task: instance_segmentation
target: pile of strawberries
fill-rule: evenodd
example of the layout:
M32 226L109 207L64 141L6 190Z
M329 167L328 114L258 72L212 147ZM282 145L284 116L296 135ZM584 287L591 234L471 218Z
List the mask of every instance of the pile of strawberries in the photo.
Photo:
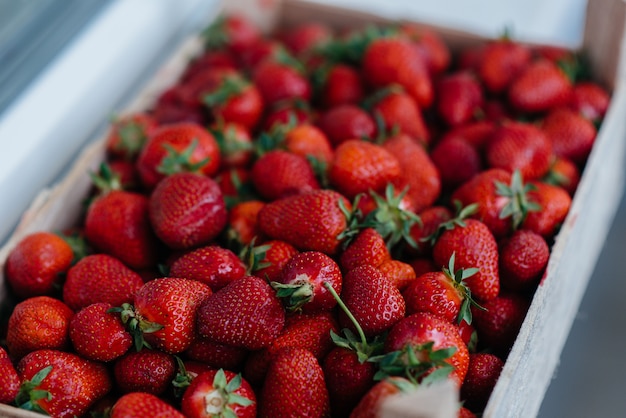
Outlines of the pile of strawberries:
M484 409L548 262L551 245L567 213L581 173L610 100L606 91L585 76L579 56L560 48L527 46L505 37L453 54L437 34L412 24L366 28L338 34L321 23L298 25L267 38L243 18L233 15L220 18L205 31L206 52L191 61L179 82L163 93L149 111L123 116L113 122L107 142L107 161L93 177L95 186L75 231L37 232L22 239L8 256L4 273L14 301L0 353L0 402L65 418L101 412L111 417L375 417L384 398L450 378L461 390L459 416L470 417Z

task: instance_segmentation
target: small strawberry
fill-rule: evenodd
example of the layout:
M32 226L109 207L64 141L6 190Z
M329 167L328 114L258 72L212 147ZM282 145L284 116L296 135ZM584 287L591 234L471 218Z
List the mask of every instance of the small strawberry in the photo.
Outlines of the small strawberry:
M517 110L528 113L533 113L547 111L554 108L567 105L571 101L572 88L572 84L565 74L557 65L550 61L543 59L538 59L527 66L512 82L507 92L508 102Z
M238 54L243 52L250 46L262 38L262 35L259 28L242 14L230 14L229 15L221 16L216 19L202 32L201 37L203 39L208 50L215 50L226 49L230 51L234 54Z
M320 47L331 39L333 35L331 28L323 23L317 22L309 22L296 25L285 30L280 37L290 52L299 57L303 57L312 53L315 49Z
M137 170L134 161L113 158L108 160L108 165L113 175L119 177L119 182L121 186L121 189L131 191L140 189L141 184Z
M283 60L268 59L259 64L255 69L253 76L253 81L260 92L264 102L268 107L281 101L299 99L306 101L310 100L312 93L312 89L310 84L306 77L298 70L288 64L279 62Z
M324 284L329 283L337 293L341 293L342 283L342 275L339 267L335 261L324 253L313 251L306 251L294 255L284 266L280 274L271 284L281 299L287 311L301 311L310 313L330 310L336 305L336 301L331 293L330 294Z
M308 159L312 157L324 164L329 164L333 156L333 151L329 140L322 130L311 124L300 124L287 131L282 144L286 150L293 153L307 158Z
M610 102L610 96L605 89L596 83L592 82L579 82L574 85L573 89L572 98L569 107L580 114L587 119L595 123L599 122L604 118Z
M537 284L547 265L550 254L550 249L544 238L540 235L529 230L518 230L510 237L506 239L500 244L499 266L499 272L502 286L511 290L516 290L527 289Z
M551 143L555 155L562 158L566 158L578 164L582 164L587 158L595 141L597 132L593 123L574 111L566 108L561 108L550 111L541 124L541 128Z
M396 287L401 291L402 291L417 278L414 269L410 264L397 260L388 260L377 267L392 283Z
M516 338L528 310L529 304L525 297L515 294L503 294L482 304L484 310L475 309L473 313L474 322L478 335L479 344L483 347L487 347L493 350L495 354L506 357Z
M531 50L526 46L509 38L505 37L504 39L498 40L486 45L480 55L478 66L478 73L487 91L498 94L504 92L510 85L513 81L530 63L532 55Z
M439 141L442 142L452 138L460 139L468 143L479 151L483 150L486 144L498 126L493 121L487 120L481 120L458 126L452 127L443 134Z
M229 283L242 277L246 274L246 267L242 261L231 251L216 245L210 245L193 250L182 255L173 262L170 268L169 275L173 277L182 277L188 279L196 280L207 284L214 292L225 286Z
M49 349L66 350L69 346L69 326L74 313L68 306L61 301L47 296L36 296L19 302L12 311L8 321L8 329L6 340L8 350L12 357L20 358L32 351L43 349Z
M249 246L245 247L241 257L248 265L247 270L248 274L252 274L258 277L264 278L269 282L276 281L280 275L283 268L289 261L293 257L298 253L298 250L290 244L279 240L269 240L260 245L256 245L253 241Z
M453 216L452 210L444 206L435 205L422 210L418 215L421 221L420 223L416 223L411 227L410 232L411 237L417 246L415 250L422 256L429 256L432 251L432 243L429 237L436 232L441 224L450 220Z
M12 362L4 348L0 347L0 404L10 404L14 402L17 395L19 393L21 380Z
M366 105L370 110L375 119L386 128L392 130L407 134L420 143L427 144L430 142L430 134L427 128L418 105L414 98L408 94L403 89L393 86L376 91L367 101Z
M157 350L143 349L140 351L130 351L116 360L113 366L113 370L116 386L122 393L140 392L144 392L156 395L162 395L169 389L176 374L176 362L173 355Z
M503 368L504 363L500 358L493 354L487 353L474 353L470 355L468 372L461 388L461 398L465 406L475 411L481 411L484 409Z
M282 240L302 251L306 250L319 251L331 255L338 253L343 236L341 235L346 229L348 225L345 212L342 207L348 212L351 207L350 203L340 194L331 190L321 190L305 194L288 197L266 204L260 211L258 215L258 225L261 231L272 239Z
M399 393L410 392L418 388L415 384L402 377L388 377L378 382L367 391L350 414L350 418L378 418L380 410L384 401L391 396Z
M178 173L167 177L160 182L154 190L149 199L149 220L157 236L172 249L186 249L209 243L222 231L227 221L227 213L223 195L217 183L210 178L195 173Z
M572 198L563 188L540 182L532 182L533 189L528 194L528 199L532 201L542 209L538 211L529 212L521 227L523 229L529 229L548 239L553 237L565 219L568 213L572 203Z
M234 243L240 247L244 247L250 244L254 238L261 235L261 232L258 225L258 214L266 203L259 200L248 200L233 205L230 209L228 216L226 234L230 243Z
M296 99L281 101L270 106L266 113L265 117L261 126L263 130L268 131L272 129L277 124L286 124L295 121L295 124L302 124L311 123L313 118L312 111L307 101L297 98Z
M227 167L231 168L236 167L247 167L253 158L253 149L252 138L248 129L239 123L219 121L210 127L210 131L217 141L221 154L221 162L224 168Z
M268 152L260 157L252 166L252 179L256 190L261 196L270 201L293 195L306 193L320 188L312 167L305 157L287 151L279 150L274 150Z
M408 37L413 43L414 47L422 57L431 75L437 75L448 69L451 61L451 53L448 46L442 38L440 34L433 30L413 23L408 22L399 24L398 29L400 33Z
M322 113L317 121L317 125L327 136L330 141L335 147L346 140L372 138L376 137L376 125L374 119L364 110L353 104L345 104L335 106Z
M103 254L93 254L85 257L75 264L68 272L63 289L63 301L71 308L76 311L94 303L104 302L116 306L126 303L131 302L136 291L144 284L140 275L129 268L116 258Z
M149 113L138 112L118 117L112 121L106 140L106 150L109 155L130 161L134 160L145 143L148 137L157 126L157 122Z
M343 271L347 272L361 265L370 265L377 267L391 259L389 251L383 238L377 230L373 228L363 228L349 244L341 254L340 259L340 265Z
M548 172L543 178L542 181L548 184L561 187L567 191L572 197L577 188L581 177L581 174L578 166L568 159L560 157L556 157L552 163Z
M248 276L232 282L218 291L200 305L197 312L198 332L201 336L207 337L219 343L255 350L268 346L278 335L284 326L285 314L280 301L271 287L262 279L252 276Z
M106 303L95 303L80 310L72 318L69 325L69 336L76 351L81 356L90 360L104 362L112 361L124 355L133 344L132 337L126 330L119 317L108 311L113 305Z
M11 250L6 259L5 273L7 282L16 295L20 298L52 294L55 288L61 284L62 276L70 267L74 258L74 254L70 245L58 235L43 231L29 234L19 240L15 247Z
M265 382L259 398L260 405L258 418L282 417L286 418L293 417L324 417L329 415L329 396L324 381L324 374L318 361L310 351L298 348L287 347L277 353L270 365Z
M145 417L146 411L150 411L151 415L160 418L184 418L183 414L171 405L157 396L143 392L132 392L121 396L114 404L110 411L110 418L140 418Z
M16 405L20 408L47 414L56 417L66 417L83 416L89 409L92 404L107 394L112 389L112 382L108 371L104 365L84 359L72 353L45 349L35 351L28 354L19 361L16 368L22 381L20 391L15 399Z
M469 122L475 118L478 108L482 107L484 100L482 88L475 76L468 72L457 72L445 76L440 79L436 85L437 101L436 108L438 114L448 126L460 125Z
M182 411L188 418L238 417L243 418L255 418L257 409L255 393L249 383L238 374L220 369L205 372L195 377L185 391L181 404Z
M223 368L227 370L237 370L242 367L248 354L247 349L217 343L209 339L198 336L184 353L189 359L194 360L214 369Z
M314 74L314 84L321 102L325 108L329 109L341 105L351 104L356 105L364 98L364 91L363 82L359 73L354 67L339 63L320 67Z
M233 168L225 168L218 173L214 179L218 184L223 194L226 205L229 209L238 203L256 198L250 176L250 169L247 167L235 167Z
M207 71L216 68L230 70L237 70L237 63L232 53L227 50L207 50L202 52L199 56L192 58L185 69L180 79L184 83L199 73Z
M465 140L455 136L451 136L439 141L431 151L430 156L432 161L438 169L443 187L449 190L455 188L468 181L482 170L482 158L478 150Z

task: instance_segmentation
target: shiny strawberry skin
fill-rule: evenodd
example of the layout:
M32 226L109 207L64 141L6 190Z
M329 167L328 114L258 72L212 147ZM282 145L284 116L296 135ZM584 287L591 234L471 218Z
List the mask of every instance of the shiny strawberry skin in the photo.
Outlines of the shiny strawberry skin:
M460 125L471 121L475 116L478 110L483 104L484 99L483 95L482 88L477 79L470 72L456 72L441 78L436 85L437 101L436 109L439 115L448 126Z
M531 50L526 46L514 41L508 40L500 40L492 43L484 47L478 66L478 73L486 89L492 93L501 93L506 90L517 76L529 65L532 55Z
M561 224L563 223L568 213L572 203L572 198L563 188L540 182L532 182L536 190L529 191L528 198L540 206L542 210L530 212L522 224L521 228L531 230L541 235L547 240L552 238L556 233Z
M516 291L527 289L537 284L547 265L550 254L550 250L548 244L542 236L529 230L518 230L511 236L500 243L499 272L502 286L508 289Z
M566 106L571 99L572 89L572 84L565 74L553 63L547 60L537 60L532 63L513 81L508 90L507 95L509 103L516 109L523 112L532 113L546 111L561 106Z
M173 277L180 277L188 279L200 281L208 285L214 292L225 286L229 283L242 277L246 274L246 267L242 261L231 250L215 245L211 245L198 248L184 254L175 260L170 267L169 275Z
M306 78L294 69L284 64L271 60L266 60L257 67L253 75L253 81L259 90L265 104L269 106L284 100L302 99L306 101L310 100L312 92L310 84Z
M19 391L21 382L20 377L15 369L15 368L5 349L0 346L0 403L7 404L11 404L15 399Z
M391 256L383 238L374 228L365 228L359 233L340 255L340 264L343 271L347 272L361 265L370 265L377 267L383 263L390 260Z
M256 189L261 196L270 201L297 194L306 193L320 188L314 172L311 166L305 157L287 151L279 150L274 150L265 154L255 161L252 167L252 179Z
M419 276L412 282L408 286L402 293L406 303L408 315L419 312L428 312L442 317L452 323L456 321L463 301L463 297L455 287L450 279L442 272L429 272Z
M461 389L461 398L464 402L464 405L474 411L482 411L485 407L501 373L504 363L500 358L493 354L489 353L472 353L470 357L468 372L465 380Z
M550 141L554 150L554 154L559 157L568 159L578 164L584 163L589 155L597 135L596 129L592 122L582 116L574 111L564 108L559 108L548 113L541 125L542 130Z
M173 355L157 350L152 350L144 348L140 351L131 350L114 362L113 371L116 386L122 393L143 392L155 395L162 395L171 387L171 383L176 373L176 362Z
M183 414L171 405L157 396L143 392L133 392L124 395L117 399L110 412L112 418L141 418L145 416L146 411L150 411L155 416L162 418L185 418Z

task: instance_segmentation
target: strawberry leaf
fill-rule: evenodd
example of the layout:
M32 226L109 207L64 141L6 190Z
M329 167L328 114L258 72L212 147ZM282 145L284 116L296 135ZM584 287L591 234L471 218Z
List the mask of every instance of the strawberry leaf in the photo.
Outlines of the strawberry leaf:
M499 215L499 219L511 218L511 225L513 230L517 230L527 217L528 212L533 211L540 211L541 207L537 203L529 201L527 194L537 188L530 183L524 184L520 170L515 170L511 178L511 183L508 185L498 181L495 182L496 192L499 195L508 198L508 203L504 206Z
M162 145L167 151L167 155L162 159L161 164L157 167L157 171L166 175L170 175L181 172L199 172L210 160L209 156L195 163L191 163L191 158L195 149L198 145L198 141L195 137L188 147L181 152L177 150L169 144L166 143Z

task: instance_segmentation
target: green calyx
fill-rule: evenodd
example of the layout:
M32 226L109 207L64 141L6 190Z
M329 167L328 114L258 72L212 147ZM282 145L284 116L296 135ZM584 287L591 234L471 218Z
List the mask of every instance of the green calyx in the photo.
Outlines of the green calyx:
M103 195L111 191L116 190L123 190L120 175L112 171L109 165L104 162L101 163L97 172L91 172L90 177L94 185L98 190L100 195Z
M449 260L448 266L442 269L443 272L452 282L461 295L463 300L457 319L457 324L460 324L464 319L468 324L472 324L472 319L471 306L474 306L482 310L486 309L479 305L472 297L470 288L466 285L465 280L479 272L479 268L455 269L454 265L455 261L455 253L453 253Z
M397 34L397 29L392 27L386 27L371 25L362 30L353 32L350 36L332 41L324 43L317 48L315 52L324 57L331 62L338 63L338 62L356 65L360 63L364 54L369 46L374 40L382 38L396 36Z
M442 234L447 230L451 230L457 227L465 227L466 225L465 220L477 212L479 205L475 203L463 207L461 202L455 199L454 204L456 211L455 215L453 218L438 225L435 231L430 235L421 239L422 242L428 242L432 245L434 245Z
M214 390L205 395L205 412L212 417L231 418L235 418L238 416L232 408L233 404L244 407L251 406L255 402L235 392L241 388L242 382L241 374L237 374L229 382L223 369L219 369L214 378L213 383Z
M136 351L140 351L143 347L152 348L148 342L144 338L144 334L154 333L162 329L163 325L147 320L137 313L133 305L125 303L120 307L114 307L107 310L108 313L119 313L122 322L133 338Z
M249 86L249 82L237 75L227 75L222 78L220 85L216 89L209 93L202 96L202 103L210 108L223 105L229 101L230 99L239 95Z
M226 32L226 20L225 16L219 16L208 26L201 32L200 36L204 41L206 50L219 50L229 43L229 38Z
M227 156L243 151L252 151L254 147L250 142L242 141L238 137L235 127L231 126L224 127L224 122L220 120L217 127L210 130L216 141L219 147L221 154Z
M508 203L503 207L499 215L499 219L511 218L511 225L513 230L517 230L525 220L529 212L542 210L541 206L534 202L528 200L528 193L536 189L534 185L530 184L524 184L522 178L521 172L516 169L511 178L511 183L508 185L498 181L495 182L496 192L499 195L508 199Z
M254 237L250 243L251 244L246 245L239 254L239 258L247 265L246 274L250 275L258 271L271 266L272 263L265 261L267 255L267 251L272 247L268 244L260 245L255 245L256 237Z
M116 122L116 129L121 141L116 146L116 151L123 152L126 157L131 158L135 157L141 150L147 139L146 134L142 126L133 120L123 121L120 120Z
M195 163L191 163L191 158L195 149L198 145L198 141L195 137L191 142L190 145L181 152L177 150L169 144L163 144L163 147L167 150L167 155L162 159L161 163L157 168L157 172L167 175L183 172L199 172L211 159L207 157Z
M178 370L172 382L174 389L174 394L176 398L180 399L183 395L186 388L190 385L193 378L191 374L187 371L185 366L181 358L175 355L174 357L177 363Z
M49 365L36 373L31 380L26 380L22 382L20 389L15 399L15 403L17 407L47 415L49 414L39 403L40 400L44 399L48 401L52 400L53 396L48 390L37 389L49 374L53 368L53 366Z
M305 304L313 300L314 294L314 289L312 284L306 280L301 280L303 281L293 283L285 284L277 282L271 282L270 284L275 291L277 296L282 300L287 310L291 312L300 311Z

